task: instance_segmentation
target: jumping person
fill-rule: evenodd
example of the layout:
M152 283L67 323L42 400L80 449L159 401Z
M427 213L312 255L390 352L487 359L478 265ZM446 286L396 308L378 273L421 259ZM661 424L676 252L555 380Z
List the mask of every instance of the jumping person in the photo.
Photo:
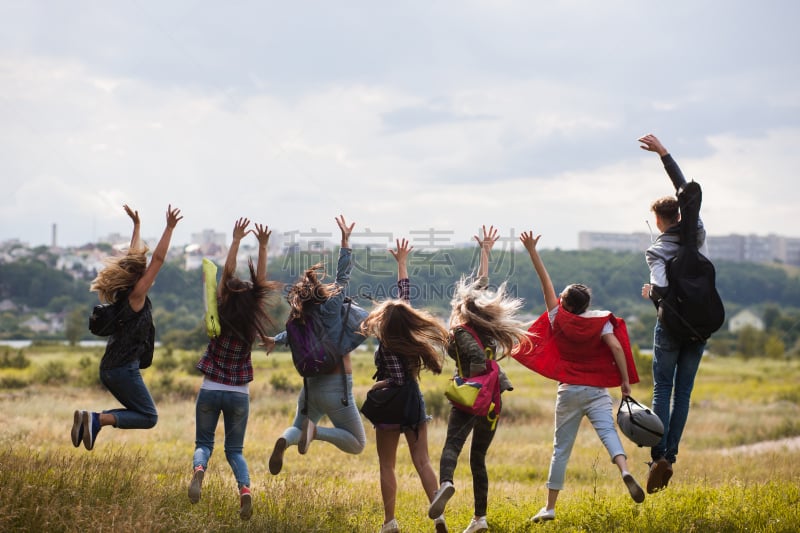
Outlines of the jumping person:
M451 302L450 335L447 354L454 359L458 358L458 367L463 369L464 377L470 377L487 372L487 358L501 350L504 354L509 354L515 344L526 339L527 331L515 317L523 302L507 294L505 282L496 291L488 289L489 257L491 250L498 238L498 231L492 226L487 230L484 225L482 237L474 236L480 247L480 263L477 280L461 279L457 285ZM453 481L458 459L468 436L472 433L470 464L473 482L474 514L464 533L488 531L487 514L489 478L486 468L486 454L496 432L498 420L471 415L452 405L449 415L445 442L440 460L440 485L429 508L429 517L434 518L443 515L447 503L456 490ZM512 390L512 384L500 369L500 392ZM496 413L500 412L501 405L496 405Z
M105 266L91 283L90 290L97 293L101 302L115 305L117 314L114 328L108 339L105 351L100 363L100 381L124 407L97 412L78 410L74 412L71 434L73 446L78 447L82 441L87 450L93 450L98 433L102 427L110 425L120 429L149 429L156 425L158 417L156 406L139 372L152 364L155 335L151 303L148 292L165 260L174 228L181 219L180 210L169 205L166 214L166 226L148 264L146 255L149 250L140 237L140 215L125 204L124 209L133 222L133 231L130 245L126 254L106 259Z
M296 414L292 425L286 429L276 442L269 461L269 471L276 476L282 469L284 453L288 446L297 445L300 454L306 454L313 439L330 442L346 453L357 454L362 452L366 443L366 436L360 414L352 393L352 370L349 352L337 354L342 360L331 373L306 378L298 397ZM342 233L335 282L326 284L321 282L323 265L319 263L306 270L299 280L290 287L286 298L290 306L289 320L307 318L319 322L327 339L335 340L342 339L342 345L353 345L354 331L350 331L343 322L342 310L352 267L352 250L349 244L349 238L355 224L347 224L342 215L335 219ZM288 338L285 331L272 338L268 338L265 344L269 353L275 344L288 344ZM334 427L316 426L322 415L326 415Z
M664 434L660 442L651 449L651 460L647 483L647 492L652 493L666 488L672 476L680 442L687 419L694 382L705 347L705 341L695 340L682 341L675 338L658 319L654 329L653 360L653 392L652 409L663 423ZM650 281L642 286L642 297L656 302L667 293L668 284L665 265L676 256L680 247L680 220L679 205L676 196L666 196L654 201L651 206L660 234L646 252L646 259L650 273ZM681 190L687 183L679 166L656 136L649 134L638 139L642 149L658 154L676 191ZM708 258L708 251L705 240L706 233L702 221L698 217L697 232L697 245L700 252Z
M405 238L397 241L396 250L389 250L398 263L398 299L384 301L369 313L362 326L364 336L374 335L379 341L378 348L375 353L376 382L371 389L381 389L407 386L411 388L409 395L411 404L420 407L412 412L405 408L405 417L375 425L376 441L380 467L380 482L384 513L384 521L380 533L398 533L400 529L395 517L397 482L395 474L396 455L401 432L405 437L414 466L419 476L428 499L432 500L438 486L436 474L431 465L428 452L427 421L424 399L418 384L420 370L425 369L435 374L441 374L443 359L442 354L447 342L448 332L433 315L414 309L410 304L410 284L407 267L407 257L412 249ZM444 516L437 516L434 521L437 533L447 533Z
M554 449L550 464L547 484L548 492L546 505L532 518L533 522L554 520L557 498L564 485L567 464L583 417L587 417L621 473L622 479L634 501L640 504L644 499L644 492L628 470L627 459L614 422L612 399L606 387L620 385L622 396L630 396L632 382L638 382L638 377L630 351L627 333L620 330L624 324L607 311L588 311L591 295L589 288L581 284L569 284L558 297L536 246L541 236L534 237L532 232L523 232L519 239L528 252L541 284L547 311L532 326L536 348L542 350L539 361L544 369L540 373L559 382L555 410ZM622 341L628 349L624 351Z
M214 446L216 428L221 414L224 418L225 437L224 443L225 455L237 481L241 520L248 520L252 514L252 500L248 465L243 455L244 439L249 416L249 382L253 380L251 349L256 338L266 339L266 325L270 323L265 306L267 298L281 287L279 283L267 281L267 247L271 233L266 226L255 224L256 230L246 230L250 222L247 218L240 218L235 223L232 239L217 291L218 310L220 325L220 334L210 339L204 353L196 367L205 375L196 400L196 448L193 455L193 476L188 489L188 497L192 504L200 501L202 484ZM236 277L237 256L241 240L253 231L259 243L257 268L249 261L250 280L246 281Z

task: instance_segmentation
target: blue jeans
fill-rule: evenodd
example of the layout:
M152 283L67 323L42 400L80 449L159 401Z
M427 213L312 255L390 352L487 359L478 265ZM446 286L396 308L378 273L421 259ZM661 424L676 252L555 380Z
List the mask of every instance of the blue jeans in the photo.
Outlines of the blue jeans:
M705 342L680 342L671 336L658 320L654 332L653 369L654 387L652 408L664 425L664 435L658 445L651 449L651 456L653 460L665 458L672 463L676 461L679 445L688 415L692 390L705 346Z
M141 375L138 360L126 365L111 369L100 370L100 380L109 391L126 409L120 409L104 410L103 413L109 413L114 415L116 420L115 427L122 429L150 429L156 425L158 418L156 407Z
M316 424L325 414L334 427L317 426L316 440L329 442L346 453L357 454L362 452L366 443L366 436L360 412L352 393L352 375L346 375L347 388L344 392L342 374L336 373L307 378L308 390L308 418ZM305 388L302 388L298 397L297 410L293 425L286 429L282 435L288 445L296 445L299 441L304 416L301 412L305 399ZM342 402L343 392L347 395L348 402L346 407Z
M567 464L583 417L587 417L606 448L612 461L619 455L625 455L624 450L615 426L613 412L613 401L607 389L600 387L560 383L558 388L555 413L554 447L546 485L550 490L563 490Z
M250 485L249 469L243 455L244 440L249 414L249 395L237 392L200 389L196 402L196 447L193 458L193 467L202 466L206 470L214 447L215 432L220 414L223 413L225 434L224 446L226 458L234 474L239 488Z

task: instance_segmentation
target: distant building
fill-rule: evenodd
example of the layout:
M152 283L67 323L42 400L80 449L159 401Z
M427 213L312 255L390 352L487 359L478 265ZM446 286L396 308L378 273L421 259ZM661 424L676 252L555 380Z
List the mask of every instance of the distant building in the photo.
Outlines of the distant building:
M707 243L709 250L709 254L713 260L726 260L740 262L769 263L778 262L791 265L800 266L800 238L785 237L773 234L765 236L732 234L725 236L707 236ZM593 232L581 231L579 235L579 250L603 249L615 251L644 252L650 245L651 241L649 235L645 233L629 233Z
M748 327L761 331L765 330L765 325L762 319L754 313L748 309L743 309L728 320L728 328L730 332L736 332Z

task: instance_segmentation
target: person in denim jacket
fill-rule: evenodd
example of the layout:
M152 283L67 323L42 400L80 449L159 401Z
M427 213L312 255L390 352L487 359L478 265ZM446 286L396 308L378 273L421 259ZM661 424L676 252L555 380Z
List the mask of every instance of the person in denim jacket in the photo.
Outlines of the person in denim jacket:
M352 268L352 250L349 244L349 238L355 224L347 224L342 215L335 219L342 233L335 282L323 285L319 272L323 266L320 262L307 270L289 290L286 298L291 307L289 320L313 312L329 339L342 339L341 346L345 347L341 362L331 373L305 378L305 384L298 397L296 414L292 425L286 429L276 442L269 461L270 472L276 476L282 469L284 452L288 446L297 445L300 454L306 454L313 439L329 442L346 453L357 454L362 452L366 443L366 436L361 417L352 392L352 370L349 352L365 338L343 323L342 311ZM285 330L272 338L268 338L265 344L268 352L277 344L289 344ZM328 417L334 427L316 426L323 414Z

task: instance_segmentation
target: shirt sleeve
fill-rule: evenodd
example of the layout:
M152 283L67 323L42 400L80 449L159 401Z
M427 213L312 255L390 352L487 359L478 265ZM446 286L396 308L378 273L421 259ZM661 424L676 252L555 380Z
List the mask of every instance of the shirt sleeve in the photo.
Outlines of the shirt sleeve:
M283 332L278 333L274 338L276 345L288 345L288 339L286 331L281 331Z

